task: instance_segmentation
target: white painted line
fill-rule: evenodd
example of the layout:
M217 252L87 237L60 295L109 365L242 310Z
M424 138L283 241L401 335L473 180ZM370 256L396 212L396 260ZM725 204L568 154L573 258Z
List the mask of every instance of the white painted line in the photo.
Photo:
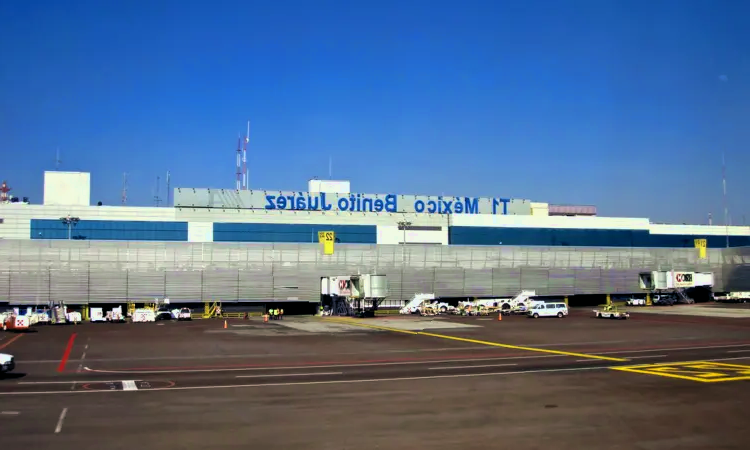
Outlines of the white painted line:
M68 409L67 407L62 410L55 429L55 433L57 434L61 432L63 424L63 422L67 414Z
M388 378L352 380L335 380L279 383L264 383L208 386L194 386L159 388L152 388L147 390L127 391L131 392L172 391L206 390L211 389L232 389L266 387L319 385L385 382L440 379L463 378L518 375L542 373L572 372L590 370L607 370L617 366L607 365L607 366L567 368L557 369L546 369L526 371L500 372L473 374L463 374L441 375L414 377ZM0 392L0 396L37 395L76 394L109 393L120 393L126 391L118 390L100 389L102 390L50 391L22 392ZM750 356L725 358L703 359L699 361L714 361L749 360Z
M70 381L49 381L27 382L18 382L17 385L35 385L56 384L73 384L80 383L84 384L91 383L113 383L121 380L72 380Z
M124 391L131 391L136 390L138 389L135 380L125 380L121 381L123 388Z
M461 359L410 361L375 363L333 364L272 367L223 368L201 369L163 370L113 370L82 368L88 372L112 374L158 374L181 373L225 372L242 371L279 370L311 369L322 368L369 367L428 364L443 364L457 362L468 362L514 360L537 359L571 357L568 355L534 355L530 356L497 357ZM723 348L746 347L750 344L737 344L735 345L669 348L659 348L644 350L623 350L593 353L585 352L592 355L621 355L629 359L626 354L633 354L670 351L679 351ZM584 362L595 361L591 360L578 360L575 362Z
M166 360L194 360L231 359L260 357L267 358L305 356L328 356L387 354L414 353L426 353L469 350L476 351L497 351L497 348L486 346L473 346L471 347L458 347L427 349L386 350L373 352L344 352L335 354L309 353L267 354L241 354L219 355L174 356L168 355L152 357L106 358L88 358L86 362L116 362ZM622 350L594 353L586 352L593 355L602 355L622 353L629 353L689 349L700 349L746 347L750 347L750 343L745 344L739 344L716 346L679 348L661 348L645 350L628 351ZM637 343L642 341L597 341L593 342L565 343L559 344L525 344L519 346L544 348L553 347L594 344ZM23 364L59 364L59 359L54 360L25 360ZM71 363L80 361L80 359L69 359ZM664 340L682 340L682 338L670 338ZM546 355L542 357L555 357L558 355Z
M587 359L583 359L579 360L575 360L574 362L594 362L597 360Z
M303 376L328 375L340 375L344 372L327 372L323 373L319 372L317 373L304 373L282 374L272 374L250 375L239 375L235 378L256 378L277 377Z
M750 349L744 349L742 350L732 350L726 352L728 353L735 353L750 352Z
M17 411L2 411L1 410L0 415L18 415L21 413Z
M181 373L221 372L244 371L281 370L316 369L319 368L329 368L372 367L406 365L443 364L451 363L514 360L569 357L566 355L535 355L531 356L506 357L486 358L459 359L439 360L410 361L375 363L331 364L332 365L309 365L274 367L225 368L182 370L164 370L142 371L116 371L93 369L84 366L84 370L94 373L123 374L158 374Z
M666 357L669 355L649 355L645 356L638 356L627 358L631 360L636 359L640 359L659 358Z
M634 350L632 351L624 350L601 352L585 352L592 355L606 355L615 354L638 353L643 353L663 351L676 351L691 350L714 349L725 348L746 347L750 346L750 344L734 344L732 345L711 346L689 347L665 348L657 348L645 350Z
M516 366L519 364L497 364L493 365L480 365L460 366L438 367L432 367L427 370L448 370L457 369L478 368L495 367L512 366Z

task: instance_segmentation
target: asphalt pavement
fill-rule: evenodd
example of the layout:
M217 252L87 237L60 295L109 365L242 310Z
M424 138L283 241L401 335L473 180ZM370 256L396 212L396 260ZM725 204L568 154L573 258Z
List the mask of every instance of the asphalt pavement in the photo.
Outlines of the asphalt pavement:
M0 351L17 356L17 370L0 380L0 423L4 444L9 447L74 449L91 448L246 448L250 446L317 449L356 448L412 449L417 448L665 449L748 448L750 439L745 431L744 407L750 399L750 320L635 314L627 321L595 319L586 311L578 311L565 319L527 319L522 317L436 318L403 317L367 319L289 318L268 323L257 320L214 320L174 323L43 326L25 334L0 333Z

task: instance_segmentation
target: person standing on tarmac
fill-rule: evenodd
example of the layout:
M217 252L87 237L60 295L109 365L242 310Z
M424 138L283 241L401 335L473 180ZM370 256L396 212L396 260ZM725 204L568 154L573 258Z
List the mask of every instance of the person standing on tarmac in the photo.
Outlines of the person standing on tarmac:
M280 320L283 320L284 310L282 309L280 309Z

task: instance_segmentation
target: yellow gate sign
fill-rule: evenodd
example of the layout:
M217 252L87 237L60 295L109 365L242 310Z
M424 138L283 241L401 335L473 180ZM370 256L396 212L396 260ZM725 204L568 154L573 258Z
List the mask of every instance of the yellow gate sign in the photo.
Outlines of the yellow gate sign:
M695 246L699 251L699 258L701 259L705 259L706 257L707 240L705 239L695 239Z
M323 250L325 255L330 255L334 253L334 249L335 233L332 231L319 231L318 234L319 243L323 244Z

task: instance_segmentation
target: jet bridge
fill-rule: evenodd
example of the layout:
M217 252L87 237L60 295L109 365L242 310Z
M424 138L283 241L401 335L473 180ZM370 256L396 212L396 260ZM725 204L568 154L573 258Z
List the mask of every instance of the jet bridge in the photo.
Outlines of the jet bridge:
M711 272L693 272L673 271L660 271L644 272L639 274L639 281L641 289L651 291L662 291L683 289L687 289L697 287L706 287L711 288L714 284L714 274Z
M327 309L328 314L342 316L373 316L379 305L388 295L388 286L386 276L374 274L356 274L358 275L326 277L321 279L321 298L322 306Z

